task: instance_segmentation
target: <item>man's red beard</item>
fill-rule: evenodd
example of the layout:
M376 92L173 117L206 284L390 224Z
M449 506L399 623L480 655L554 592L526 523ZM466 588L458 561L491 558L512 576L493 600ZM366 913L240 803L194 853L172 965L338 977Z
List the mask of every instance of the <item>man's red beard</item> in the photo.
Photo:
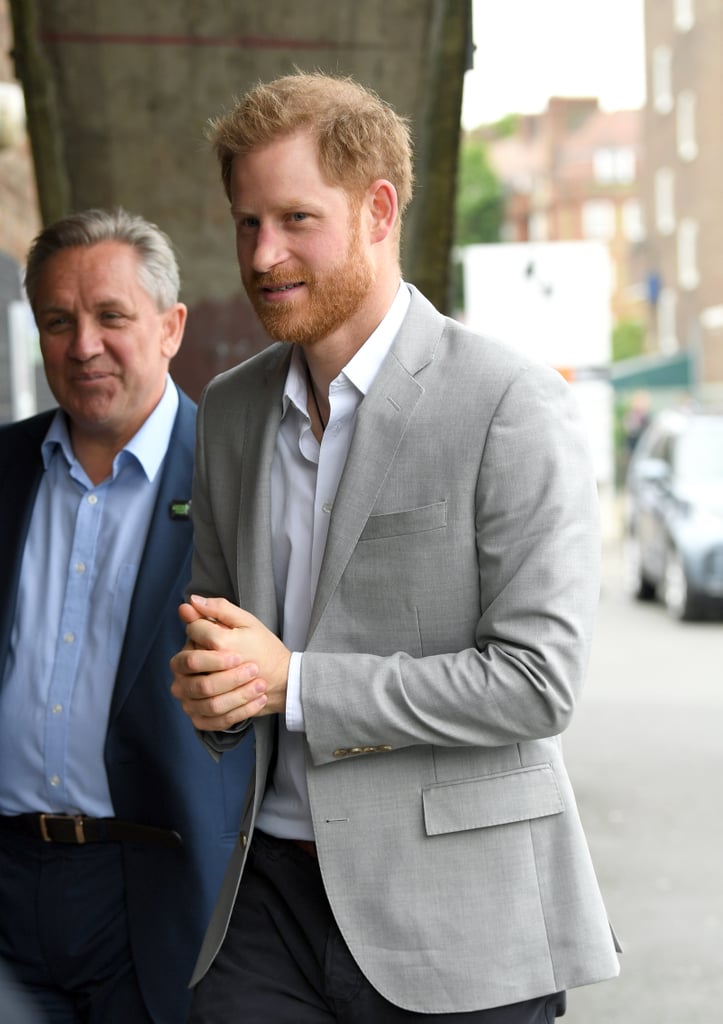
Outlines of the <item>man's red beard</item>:
M358 233L354 232L346 255L337 265L319 274L315 274L300 265L253 275L246 287L250 300L264 328L272 339L310 345L327 337L354 316L369 293L374 280L373 269L359 245ZM264 301L263 288L276 285L291 284L303 281L300 298L274 304Z

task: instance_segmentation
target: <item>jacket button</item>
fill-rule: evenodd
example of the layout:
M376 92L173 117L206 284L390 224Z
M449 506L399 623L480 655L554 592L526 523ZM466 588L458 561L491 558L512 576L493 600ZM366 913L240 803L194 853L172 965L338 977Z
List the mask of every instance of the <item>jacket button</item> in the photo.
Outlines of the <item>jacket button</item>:
M246 831L241 831L239 838L241 847L245 849L248 843L248 837Z
M333 753L333 757L338 758L346 756L350 752L346 749L342 748L337 748Z

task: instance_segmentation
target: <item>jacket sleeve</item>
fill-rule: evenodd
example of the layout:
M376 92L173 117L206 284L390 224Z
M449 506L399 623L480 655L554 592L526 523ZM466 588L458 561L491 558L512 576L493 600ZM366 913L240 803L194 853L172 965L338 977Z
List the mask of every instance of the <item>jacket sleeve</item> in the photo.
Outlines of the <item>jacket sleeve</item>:
M404 560L398 562L406 587L396 595L378 594L389 610L386 618L399 617L400 648L379 654L373 635L359 650L360 621L372 607L341 607L361 586L361 574L355 590L355 559L346 568L347 584L325 615L329 627L320 630L302 660L302 701L310 754L315 764L329 763L343 756L421 744L487 747L556 735L568 726L586 673L599 592L600 547L599 510L594 474L575 395L558 373L543 366L522 367L501 395L474 457L477 470L469 502L454 477L458 467L448 466L442 485L450 492L448 523L437 561L427 533L405 538ZM475 409L455 409L455 426L460 447L477 437L473 425ZM380 635L385 625L380 619L368 633ZM406 614L414 626L405 633L402 623ZM378 549L390 558L393 547Z

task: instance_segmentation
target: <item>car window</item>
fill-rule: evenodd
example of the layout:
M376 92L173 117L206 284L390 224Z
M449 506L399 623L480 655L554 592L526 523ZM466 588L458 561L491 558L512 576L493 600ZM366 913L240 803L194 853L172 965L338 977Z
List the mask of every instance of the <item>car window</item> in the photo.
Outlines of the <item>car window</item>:
M674 457L674 470L677 477L687 482L704 483L723 482L723 418L691 422L686 430L678 437Z
M663 461L671 466L673 460L672 447L672 435L666 432L662 432L652 445L651 452L652 457Z

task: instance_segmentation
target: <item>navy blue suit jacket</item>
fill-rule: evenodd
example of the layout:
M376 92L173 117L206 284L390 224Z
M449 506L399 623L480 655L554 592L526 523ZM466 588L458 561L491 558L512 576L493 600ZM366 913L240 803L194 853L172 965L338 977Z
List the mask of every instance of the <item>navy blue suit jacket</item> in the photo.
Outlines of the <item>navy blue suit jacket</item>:
M127 905L132 949L143 994L155 1021L176 1024L186 1019L190 995L187 985L238 829L252 756L248 742L216 764L208 754L178 702L171 696L169 659L185 643L185 633L176 612L191 574L192 525L189 519L171 519L170 506L174 500L190 500L191 490L196 406L180 391L180 404L163 467L160 488L136 584L113 693L105 747L105 763L117 818L176 830L184 841L181 849L124 843ZM0 427L0 677L1 684L15 610L22 555L33 506L43 469L40 447L54 413L50 412Z

